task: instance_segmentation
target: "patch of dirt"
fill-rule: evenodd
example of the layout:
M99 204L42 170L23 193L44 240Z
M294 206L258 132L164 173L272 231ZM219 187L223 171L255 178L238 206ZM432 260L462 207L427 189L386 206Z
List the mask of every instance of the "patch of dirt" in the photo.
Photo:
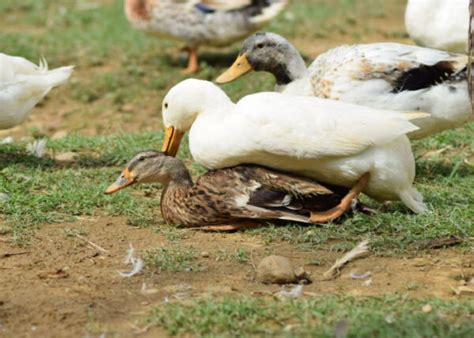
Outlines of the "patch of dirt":
M455 249L435 250L412 257L390 258L370 256L350 263L337 279L322 282L322 274L343 254L324 250L301 252L295 247L286 243L274 243L266 246L261 239L244 232L228 234L203 232L188 230L183 231L181 239L171 242L153 228L136 228L128 226L123 218L84 218L76 223L45 225L37 233L31 245L20 247L9 242L10 238L4 235L0 237L0 284L2 288L0 295L0 336L11 337L76 337L114 332L120 337L128 337L140 331L138 321L144 318L152 307L159 306L166 298L170 301L184 301L204 296L236 295L265 296L280 290L280 286L259 284L255 279L255 267L263 257L273 253L288 257L296 267L301 266L312 275L313 283L304 287L304 297L325 294L339 294L361 296L395 294L406 294L412 297L429 297L454 298L452 287L456 287L474 274L474 263L472 255L462 253ZM138 256L143 256L146 250L162 247L187 248L192 247L197 253L206 252L195 261L201 268L191 272L160 272L148 267L132 278L121 278L117 271L127 271L131 268L123 263L129 244L133 243ZM222 249L231 255L239 248L247 250L251 259L247 262L241 263L232 258L222 259ZM65 229L80 229L81 236L107 250L103 252ZM364 273L369 271L372 275L366 279L351 279L350 272ZM146 335L151 337L164 334L159 328L151 328ZM147 295L141 292L143 281L147 286ZM366 285L368 279L372 279L370 285Z

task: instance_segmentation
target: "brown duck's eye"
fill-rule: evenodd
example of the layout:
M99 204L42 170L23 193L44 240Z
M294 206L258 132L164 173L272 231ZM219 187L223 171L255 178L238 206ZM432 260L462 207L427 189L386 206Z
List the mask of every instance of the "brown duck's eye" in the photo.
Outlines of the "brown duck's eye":
M168 108L168 103L165 103L164 106L166 108Z
M264 45L263 43L259 43L258 45L257 43L257 48L260 49L261 49L265 46Z
M140 156L138 159L138 161L144 161L145 160L145 156Z

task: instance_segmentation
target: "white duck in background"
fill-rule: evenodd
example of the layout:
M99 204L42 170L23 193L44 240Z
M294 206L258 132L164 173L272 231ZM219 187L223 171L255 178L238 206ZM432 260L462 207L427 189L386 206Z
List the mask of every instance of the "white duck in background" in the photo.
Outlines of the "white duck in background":
M261 165L314 178L319 181L349 187L354 186L360 177L370 172L370 180L363 190L368 195L378 200L402 200L407 207L418 213L426 211L422 197L413 186L415 174L415 164L409 141L405 134L418 128L406 119L427 115L422 113L404 114L318 98L267 92L246 96L235 105L220 88L208 81L189 79L178 84L171 89L163 100L162 114L166 132L163 151L172 156L176 154L183 134L189 130L189 147L194 160L207 168L216 169L247 163Z
M405 15L405 23L406 29L411 38L418 44L422 46L454 52L463 53L467 52L467 47L469 27L469 0L408 0Z
M308 69L297 49L284 38L274 33L256 33L245 41L239 56L232 66L216 80L219 84L229 82L252 70L270 72L276 77L276 90L285 93L314 96L344 101L380 109L389 109L399 111L421 111L429 113L430 117L413 121L420 129L408 133L410 139L420 139L448 129L460 126L473 119L467 86L467 56L431 49L395 43L382 43L351 45L345 45L330 50L318 56Z
M281 12L286 6L289 0L235 0L231 1L219 0L125 0L125 12L128 19L135 28L141 29L162 36L183 40L189 53L188 72L194 72L198 70L198 61L197 50L200 45L205 45L221 47L226 46L243 38L262 27Z
M43 99L52 88L60 85L66 82L70 76L73 70L73 66L62 67L52 70L48 70L48 65L44 59L41 60L39 66L21 57L11 56L0 53L0 129L6 129L11 128L25 121L30 114L33 108L39 101Z

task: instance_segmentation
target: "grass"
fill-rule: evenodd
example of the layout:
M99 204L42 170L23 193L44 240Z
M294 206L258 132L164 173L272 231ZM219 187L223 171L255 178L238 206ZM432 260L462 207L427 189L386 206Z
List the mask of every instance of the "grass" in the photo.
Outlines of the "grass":
M195 262L198 257L197 252L192 248L162 248L164 247L150 250L146 253L146 260L148 265L160 272L162 271L181 272L188 272L197 271L202 268L197 262Z
M197 250L178 246L181 239L190 237L189 231L164 226L159 211L159 185L137 186L110 196L102 194L106 187L113 182L128 159L140 150L160 147L162 141L161 122L159 116L162 98L173 85L185 78L181 71L186 59L179 52L180 44L131 29L123 14L122 0L69 1L65 0L1 0L0 51L13 55L20 55L34 61L45 55L51 67L76 64L75 74L67 85L54 90L32 113L48 127L57 116L69 136L61 139L48 139L48 155L40 159L28 155L24 149L31 138L52 135L40 124L28 124L29 139L19 140L12 144L0 144L0 193L8 194L8 200L0 199L0 236L11 236L18 245L27 245L30 237L45 223L65 223L64 236L85 235L74 223L80 217L118 216L134 227L155 227L173 246L149 250L146 257L148 265L156 270L173 272L199 270ZM340 334L347 327L347 337L466 337L473 331L473 300L414 300L399 296L357 298L342 296L329 296L283 301L261 298L228 298L204 299L185 304L166 304L153 310L147 321L165 328L171 334L206 336L334 336L337 326ZM432 212L426 215L412 215L399 202L383 206L364 198L367 204L379 212L374 215L356 214L337 223L317 227L294 224L270 224L267 228L244 232L243 236L257 236L265 241L270 251L274 243L287 242L303 250L322 248L334 251L346 251L363 238L371 238L373 250L379 255L416 255L428 240L454 235L466 239L474 238L474 169L463 161L472 156L474 123L456 131L450 131L413 144L417 157L417 186L424 195ZM402 40L406 38L402 21L404 1L365 0L294 0L286 14L266 28L290 38L303 53L308 62L319 52L342 43ZM221 51L203 48L199 78L212 80L232 62L241 46L237 44ZM264 90L273 90L274 83L270 76L256 73L222 87L235 100L246 94ZM224 248L217 253L218 259L240 264L248 263L250 254L243 247L230 252ZM185 139L179 154L195 176L204 172L204 168L192 163ZM56 161L55 154L75 152L78 158L71 162ZM427 302L434 308L430 313L420 310ZM417 284L407 284L407 290L417 289ZM469 249L467 239L460 250ZM96 327L96 320L91 316L90 325ZM445 150L424 156L427 151Z
M154 309L146 321L164 327L171 335L189 335L203 337L230 337L253 336L301 337L450 337L468 337L474 328L474 301L445 301L434 299L425 301L417 300L409 300L401 296L361 298L330 296L322 296L309 299L280 301L257 298L202 299L189 304L164 304ZM427 303L433 309L427 313L421 310Z
M109 136L86 137L75 135L58 140L48 140L49 155L40 159L28 155L25 150L26 142L19 142L8 145L0 145L0 158L4 167L0 171L0 192L8 194L9 200L0 201L0 210L5 224L11 227L14 236L20 243L37 226L44 223L73 222L77 216L94 216L105 215L126 217L129 225L136 226L160 225L158 184L138 186L110 196L104 195L104 190L116 177L127 160L139 151L161 143L162 132L132 134L123 133ZM340 224L327 224L317 228L292 224L276 225L249 232L262 237L269 243L283 240L297 245L306 251L335 240L346 242L344 248L348 248L357 241L368 237L372 239L374 249L380 253L417 251L429 240L452 235L467 239L474 236L474 177L472 168L462 161L474 147L474 140L468 136L473 133L474 124L461 129L447 132L415 145L415 151L423 153L425 149L441 149L449 145L453 147L438 156L419 159L417 163L418 174L417 185L425 196L431 212L425 215L412 215L400 202L384 206L365 199L368 205L380 211L375 215L356 214L343 220ZM54 155L72 151L78 153L78 159L70 164L54 160ZM192 164L186 142L179 155L188 164ZM194 164L189 166L194 175L202 173L204 168Z
M250 259L250 255L248 251L245 249L240 247L231 252L230 252L225 248L219 250L216 256L216 261L234 261L241 264L247 263Z

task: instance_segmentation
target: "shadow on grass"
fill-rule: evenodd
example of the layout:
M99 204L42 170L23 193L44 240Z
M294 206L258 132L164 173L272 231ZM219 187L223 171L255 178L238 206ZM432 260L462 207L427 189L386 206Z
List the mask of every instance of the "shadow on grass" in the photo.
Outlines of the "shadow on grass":
M41 167L45 169L83 168L92 168L111 167L123 165L126 161L117 158L111 155L103 155L99 157L95 157L90 155L83 155L79 154L75 159L69 160L56 160L53 158L46 156L42 158L38 158L34 156L20 152L0 152L0 170L7 167L17 165L21 165L35 167Z

